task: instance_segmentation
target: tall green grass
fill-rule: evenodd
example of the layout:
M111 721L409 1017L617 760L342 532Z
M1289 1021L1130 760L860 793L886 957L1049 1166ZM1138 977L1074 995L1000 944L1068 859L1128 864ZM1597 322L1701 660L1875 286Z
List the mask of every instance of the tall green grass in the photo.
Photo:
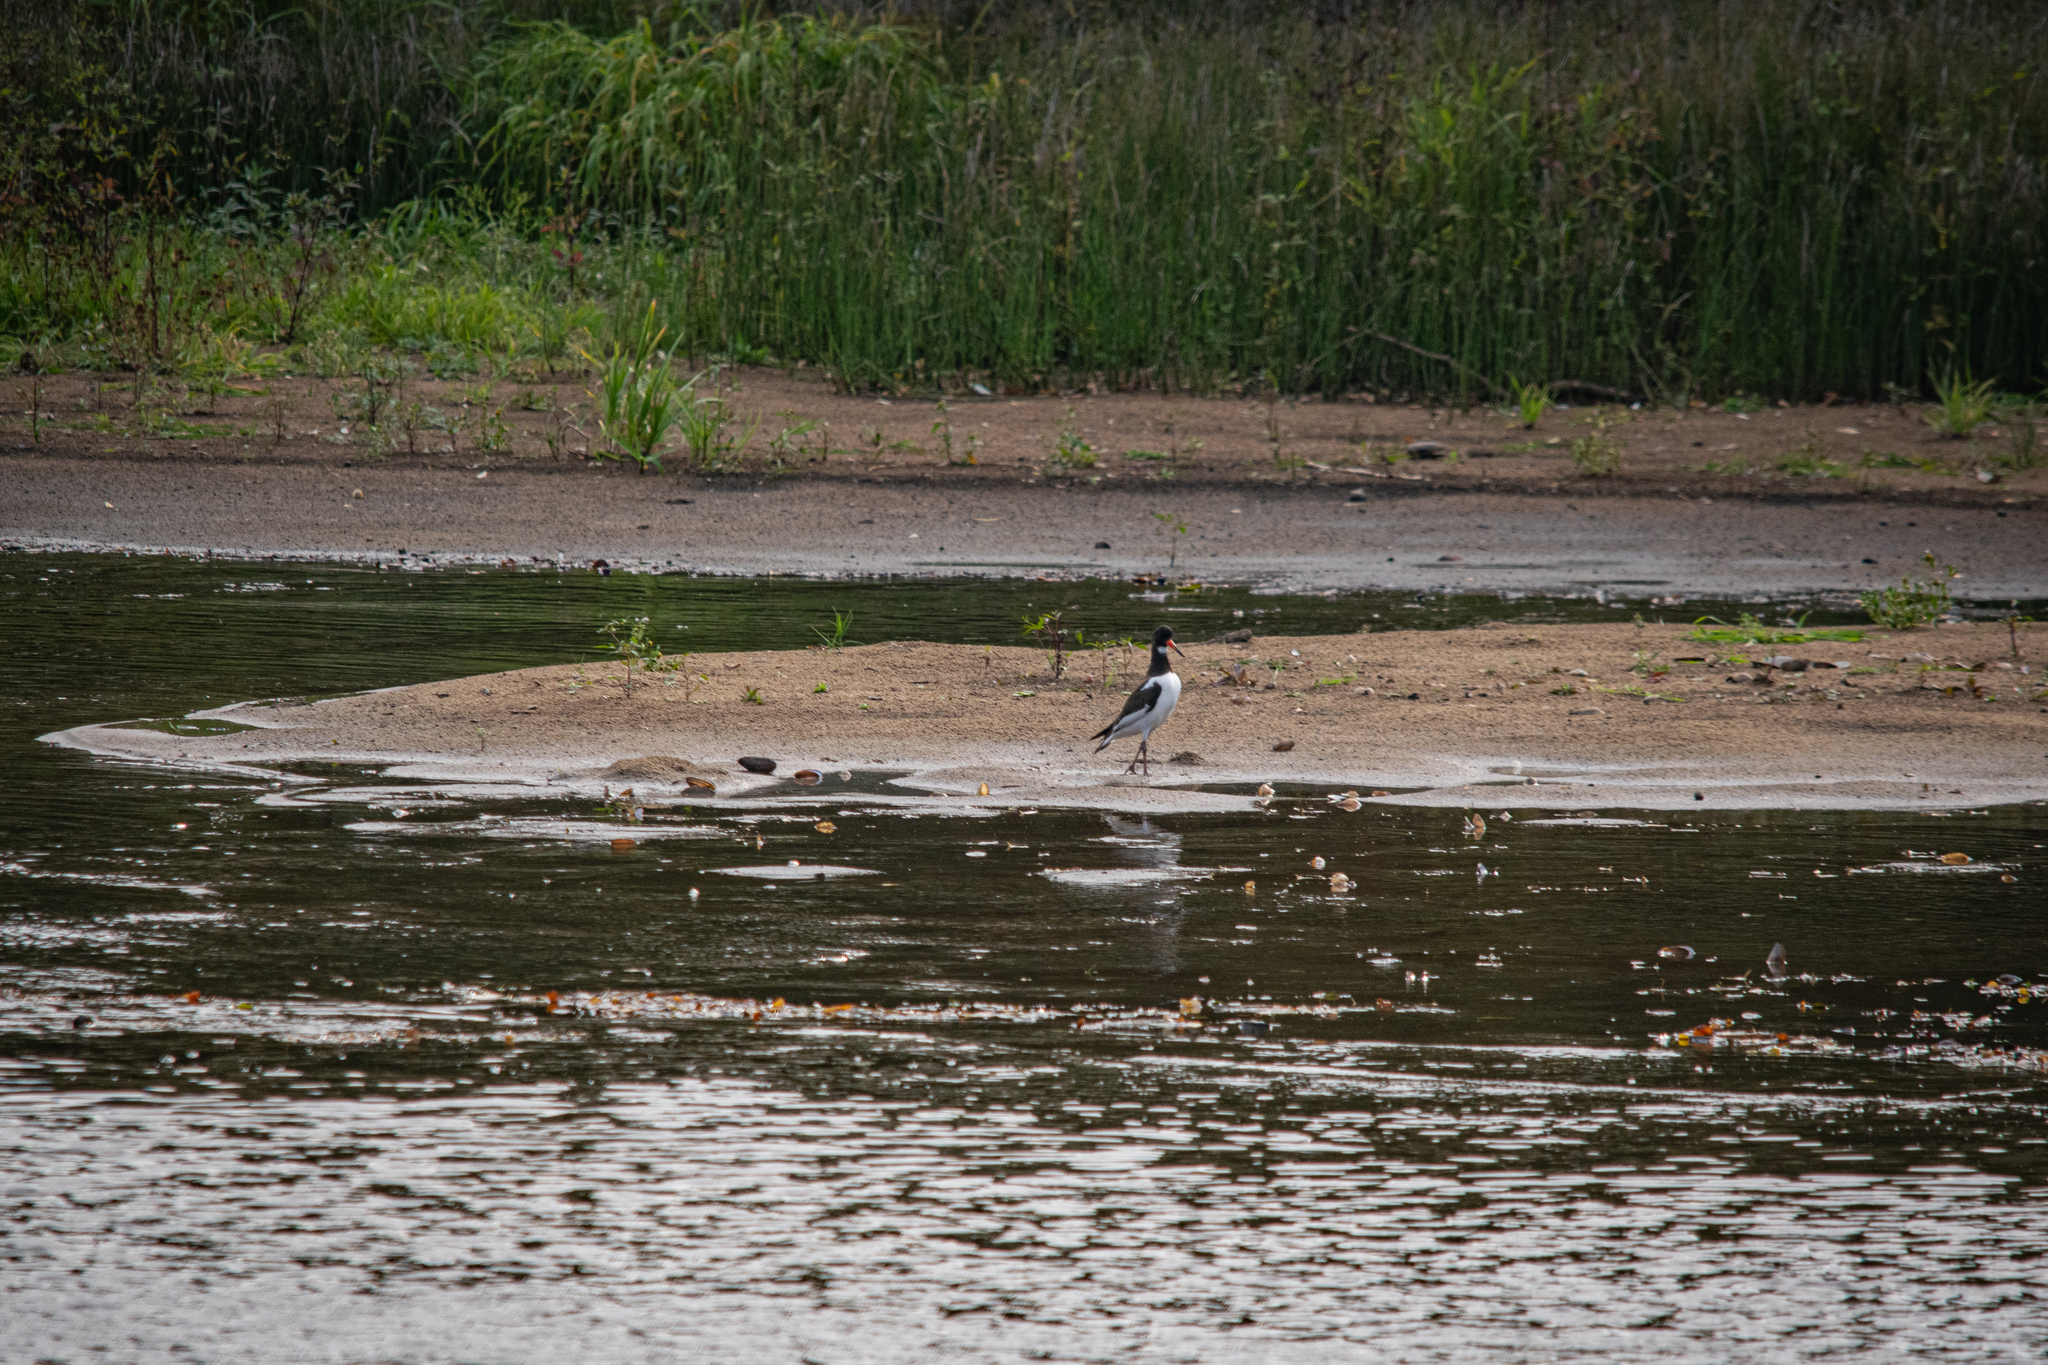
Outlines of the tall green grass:
M912 26L857 16L668 11L661 20L521 23L506 9L325 0L327 81L343 100L289 128L220 120L285 146L292 166L316 165L318 138L366 166L362 206L374 209L399 187L420 202L382 220L377 249L388 263L463 238L497 254L445 251L451 270L542 313L589 299L620 319L656 302L682 348L814 359L859 385L977 376L1023 387L1099 375L1112 383L1205 389L1232 380L1288 390L1506 392L1507 375L1649 393L1871 394L1956 369L2032 388L2048 355L2042 159L2048 152L2048 9L1977 4L1615 0L1479 7L1431 0L1358 8L1341 21L1244 5L1202 20L1144 6ZM261 158L188 163L191 196L218 204ZM250 42L298 51L275 20L218 0L219 13L247 14ZM447 300L415 307L450 337L470 327ZM399 284L367 275L342 286L365 299ZM170 89L193 62L164 57L154 80Z

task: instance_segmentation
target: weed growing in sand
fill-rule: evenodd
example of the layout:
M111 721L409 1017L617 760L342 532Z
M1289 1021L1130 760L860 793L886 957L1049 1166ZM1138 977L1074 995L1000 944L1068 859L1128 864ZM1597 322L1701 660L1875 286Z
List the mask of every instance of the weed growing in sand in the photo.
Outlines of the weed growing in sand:
M1898 587L1875 590L1861 595L1860 604L1874 623L1887 628L1902 630L1938 620L1947 615L1952 606L1949 583L1963 574L1952 565L1940 564L1938 576L1916 581L1909 575L1903 576ZM1922 556L1931 576L1937 569L1937 561L1930 551Z
M666 355L652 350L636 355L615 343L609 356L601 361L588 357L600 367L599 389L590 395L600 403L599 428L617 452L633 460L643 474L650 468L661 473L660 447L685 416L686 409L693 406L689 383L678 387L668 367Z
M1055 456L1058 463L1068 469L1094 468L1097 463L1097 454L1092 446L1083 438L1075 424L1076 410L1069 404L1065 409L1064 418L1057 434Z
M1177 554L1189 532L1189 528L1183 517L1171 512L1154 512L1150 514L1157 524L1154 529L1154 535L1168 538L1169 548L1169 573L1177 568Z
M1788 629L1770 627L1754 614L1743 613L1733 625L1711 616L1699 618L1686 638L1705 643L1798 644L1816 640L1859 642L1865 637L1863 631L1851 628L1804 628L1803 618Z
M1810 434L1805 441L1778 459L1775 465L1777 471L1790 477L1818 477L1827 478L1840 477L1844 471L1844 465L1826 458L1824 450L1817 436Z
M824 682L819 682L814 685L812 690L814 694L827 694L830 690L829 684Z
M848 633L855 616L852 611L841 611L834 609L833 620L830 628L813 627L813 633L819 637L824 647L835 651L843 648L848 642Z
M1062 622L1063 612L1042 613L1035 617L1027 615L1022 618L1023 633L1026 637L1050 640L1053 647L1047 657L1053 679L1059 680L1063 675L1066 660L1067 638Z
M742 694L742 699L744 703L758 706L765 705L765 699L758 687L749 686L744 688Z
M681 671L687 661L687 655L673 658L664 654L652 638L649 617L616 618L600 628L613 642L609 647L621 660L625 693L630 698L635 670L657 676ZM673 686L674 679L660 677L664 685Z
M1942 435L1954 439L1964 439L1993 417L1997 403L1995 381L1972 383L1967 370L1949 369L1934 380L1936 407L1924 419Z
M1519 419L1524 429L1533 429L1542 416L1554 406L1554 400L1546 387L1536 383L1523 383L1510 374L1509 383L1514 395Z
M1607 435L1607 419L1596 419L1594 431L1586 436L1574 439L1570 444L1570 455L1579 473L1587 477L1611 477L1619 472L1622 452L1619 444Z
M945 400L941 399L936 406L937 417L929 429L938 439L947 464L953 466L976 466L978 462L976 455L980 442L979 434L971 433L957 446L950 415L951 409Z

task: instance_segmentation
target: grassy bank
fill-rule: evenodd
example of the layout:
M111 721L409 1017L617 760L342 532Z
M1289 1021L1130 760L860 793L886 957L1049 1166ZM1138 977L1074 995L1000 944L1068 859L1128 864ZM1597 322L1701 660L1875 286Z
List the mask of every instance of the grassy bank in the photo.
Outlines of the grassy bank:
M69 129L20 138L0 285L0 334L88 345L109 365L192 363L244 342L290 341L340 356L400 347L446 367L513 350L552 360L637 336L650 306L681 353L821 363L853 385L1108 385L1504 396L1513 379L1645 395L1872 396L1966 373L2013 390L2038 388L2048 353L2042 154L2048 150L2048 13L2024 7L1723 3L1360 7L1339 22L1238 9L1202 26L1123 7L1061 20L1021 11L1005 24L795 16L730 20L705 10L647 20L608 6L547 23L501 8L336 3L276 13L225 2L205 9L108 8L72 54ZM103 169L124 198L98 198L86 169Z

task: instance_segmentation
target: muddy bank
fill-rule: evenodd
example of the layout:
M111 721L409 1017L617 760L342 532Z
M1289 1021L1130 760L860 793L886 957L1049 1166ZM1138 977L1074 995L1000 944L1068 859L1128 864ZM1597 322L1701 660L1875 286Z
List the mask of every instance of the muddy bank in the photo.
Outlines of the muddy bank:
M1310 590L1348 589L1578 591L1605 586L1635 598L1850 592L1896 583L1928 550L1968 571L1958 590L1971 597L2048 597L2048 507L1927 507L1643 497L1432 492L1376 484L1357 502L1346 487L976 484L671 479L535 464L477 469L301 464L200 465L120 459L0 457L0 544L31 548L189 552L403 564L535 564L754 575L1130 575L1153 572Z
M319 761L381 767L395 780L506 784L592 793L629 787L648 808L753 799L815 769L820 803L843 800L875 773L893 774L887 798L966 814L1050 803L1158 810L1242 807L1253 798L1214 789L1261 782L1313 785L1369 802L1496 807L1936 809L2048 798L2048 694L2027 633L2015 659L2003 627L1971 624L1765 648L1699 643L1677 627L1604 625L1258 638L1242 643L1184 643L1184 700L1156 738L1151 776L1125 775L1131 743L1097 755L1085 737L1109 722L1145 661L1142 651L1084 651L1055 679L1043 651L920 644L696 655L658 681L638 675L629 691L618 665L535 668L306 703L243 703L199 714L231 731L208 736L93 725L48 738L110 757L261 770ZM770 776L743 772L742 755L774 759ZM1777 668L1730 658L1731 652L1781 656Z

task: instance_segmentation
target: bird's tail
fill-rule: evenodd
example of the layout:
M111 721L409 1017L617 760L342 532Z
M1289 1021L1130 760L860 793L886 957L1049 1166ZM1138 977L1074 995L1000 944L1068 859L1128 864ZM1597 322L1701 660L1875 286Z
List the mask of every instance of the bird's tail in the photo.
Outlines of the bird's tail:
M1101 741L1094 752L1100 752L1108 747L1109 743L1113 742L1112 732L1115 728L1114 723L1089 738Z

